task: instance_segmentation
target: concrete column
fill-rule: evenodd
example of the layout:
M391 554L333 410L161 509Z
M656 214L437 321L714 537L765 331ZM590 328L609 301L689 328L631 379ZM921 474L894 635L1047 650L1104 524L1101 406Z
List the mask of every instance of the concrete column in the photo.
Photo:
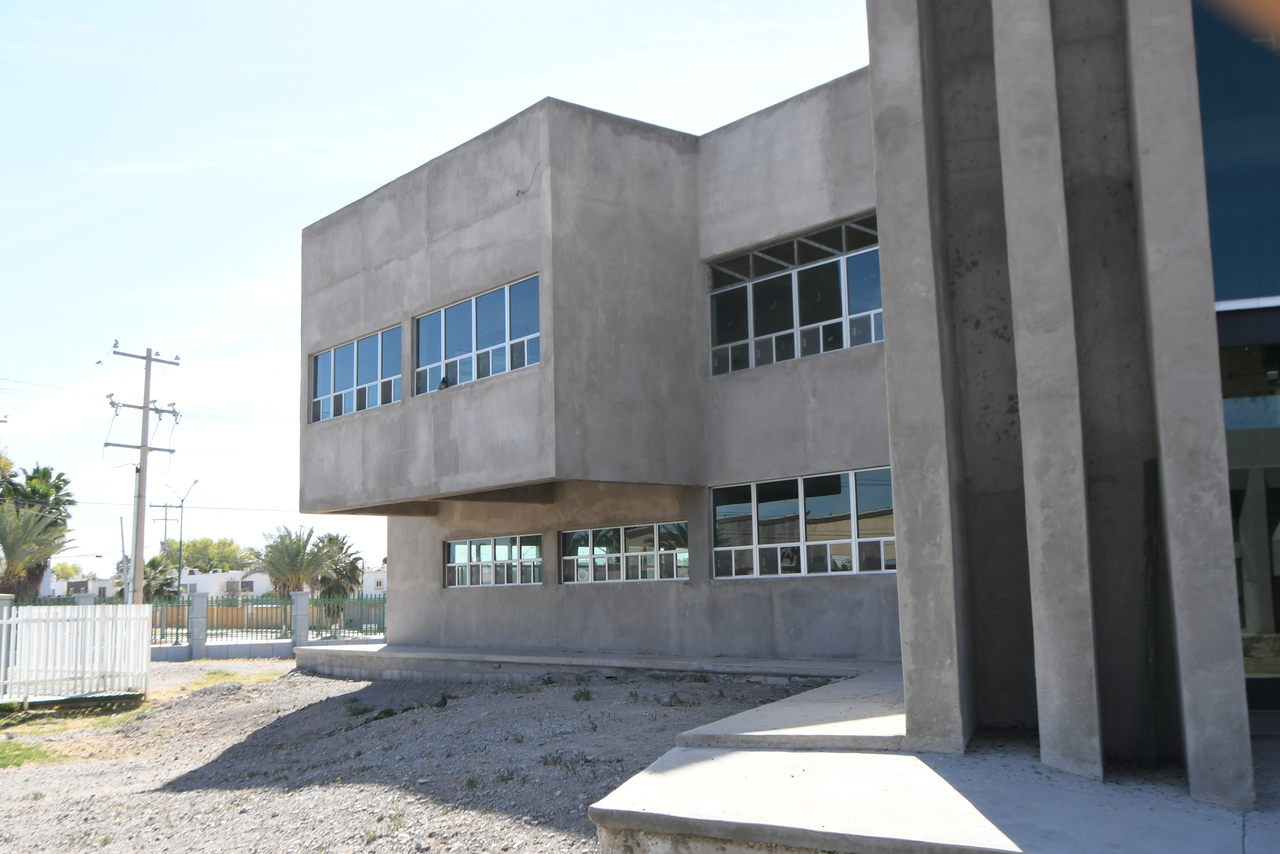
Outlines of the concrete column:
M79 593L74 595L74 601L77 606L92 606L95 602L96 596L91 593Z
M205 593L194 593L190 598L188 617L188 625L190 657L193 660L206 658L206 647L208 624L208 603L209 595Z
M13 635L7 622L8 618L12 616L14 609L15 596L11 594L0 594L0 693L4 692L3 687L8 678L8 667L9 659L12 653Z
M1171 593L1185 757L1192 797L1237 809L1248 809L1253 803L1253 775L1237 605L1225 435L1223 422L1196 66L1190 4L1155 0L1126 0L1131 137L1143 272L1164 520L1163 531Z
M309 613L310 593L306 591L292 592L292 633L294 646L305 646L309 638Z
M1275 624L1272 597L1271 537L1268 529L1265 472L1263 468L1250 468L1248 472L1248 479L1238 524L1241 550L1242 578L1245 629L1250 632L1270 634L1275 633Z
M1037 708L1042 761L1050 766L1092 778L1102 778L1103 758L1090 573L1089 537L1078 362L1050 0L993 0L994 58L1022 451L1034 642Z
M975 724L966 600L962 505L963 468L954 399L954 369L949 332L937 113L927 69L932 66L928 0L880 0L868 4L872 103L876 156L876 187L884 309L888 414L898 556L898 588L908 749L962 752Z

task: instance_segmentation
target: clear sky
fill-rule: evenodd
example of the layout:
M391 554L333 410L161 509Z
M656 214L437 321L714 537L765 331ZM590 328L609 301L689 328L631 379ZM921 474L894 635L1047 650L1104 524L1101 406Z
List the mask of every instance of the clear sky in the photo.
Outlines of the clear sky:
M152 396L162 406L175 401L183 419L160 421L153 441L178 453L152 455L148 502L173 501L198 478L187 502L185 537L230 537L254 547L279 524L349 534L372 564L385 556L385 521L374 518L298 514L299 252L301 228L549 96L692 133L703 133L867 64L865 8L858 0L789 3L349 2L18 3L0 0L0 420L0 447L22 468L45 463L67 473L80 504L73 516L74 544L62 557L109 576L120 553L120 517L130 531L135 452L102 448L103 441L138 443L140 426L135 412L114 417L105 396L138 403L142 386L141 362L108 355L115 339L125 351L181 355L181 367L156 371ZM158 549L164 510L149 514L145 556Z

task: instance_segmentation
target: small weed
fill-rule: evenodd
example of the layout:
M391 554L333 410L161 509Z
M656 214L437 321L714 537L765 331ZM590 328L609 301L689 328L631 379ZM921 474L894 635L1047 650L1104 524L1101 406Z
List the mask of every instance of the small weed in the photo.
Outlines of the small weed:
M25 800L38 801L43 799L46 796L41 792L37 791L33 791L21 799Z
M371 844L376 841L379 835L376 828L367 828L363 834L364 840L366 844Z
M550 676L548 675L543 677L542 682L543 685L555 685L555 680Z
M709 682L709 676L705 673L696 673L691 679L696 682L705 683Z
M638 692L633 690L629 692L629 698L632 703L637 703L641 701L641 698Z
M510 782L515 778L516 774L515 770L509 767L498 772L497 777L498 781L504 783Z
M0 742L0 768L15 766L20 766L28 761L47 761L54 758L53 754L38 746L24 744L9 740Z
M588 701L592 701L592 696L591 691L587 688L583 687L574 692L572 699L577 702Z
M529 779L527 775L521 775L519 781L520 785L526 785Z
M452 752L450 751L446 751L445 758L452 758Z
M468 777L465 783L465 788L469 790L473 790L477 788L478 782L475 777Z
M386 719L397 715L397 712L393 709L389 708L385 708L362 723L371 723L380 720Z
M398 810L393 811L389 818L388 823L393 831L398 830L403 826L404 820L404 816L402 811L397 809Z
M237 674L231 670L221 669L217 669L209 671L194 681L189 686L193 691L219 684L235 680L237 679Z
M100 846L104 847L112 842L112 837L109 835L104 835L99 842Z
M512 740L517 744L522 744L524 740L523 734L517 733L512 736Z
M362 716L371 712L376 708L374 705L363 703L353 698L347 701L347 710L348 714L354 717Z
M597 723L593 719L591 715L588 715L588 726L592 732L596 732L598 728Z

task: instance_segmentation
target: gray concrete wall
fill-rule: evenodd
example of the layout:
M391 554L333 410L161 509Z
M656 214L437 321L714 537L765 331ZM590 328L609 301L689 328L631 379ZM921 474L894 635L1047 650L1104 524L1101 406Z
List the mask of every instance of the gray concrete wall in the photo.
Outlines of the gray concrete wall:
M388 528L389 586L397 593L388 599L387 642L394 645L716 655L751 657L898 659L900 646L896 615L896 576L892 573L855 576L711 581L709 492L705 488L569 482L554 484L552 505L441 502L439 516L424 518L392 518ZM689 521L690 579L561 585L558 580L558 531L663 521ZM542 585L448 588L443 587L444 543L455 538L541 533L545 539Z

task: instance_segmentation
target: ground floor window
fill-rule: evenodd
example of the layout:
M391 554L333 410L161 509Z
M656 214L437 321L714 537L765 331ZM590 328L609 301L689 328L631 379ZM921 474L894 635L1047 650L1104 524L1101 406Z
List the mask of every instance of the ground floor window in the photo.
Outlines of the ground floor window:
M560 532L561 583L572 583L687 579L689 574L688 528L687 521Z
M890 469L883 468L713 488L714 528L713 576L717 578L730 578L890 571L897 570Z
M537 534L454 541L445 544L445 587L453 587L542 584L542 536Z

